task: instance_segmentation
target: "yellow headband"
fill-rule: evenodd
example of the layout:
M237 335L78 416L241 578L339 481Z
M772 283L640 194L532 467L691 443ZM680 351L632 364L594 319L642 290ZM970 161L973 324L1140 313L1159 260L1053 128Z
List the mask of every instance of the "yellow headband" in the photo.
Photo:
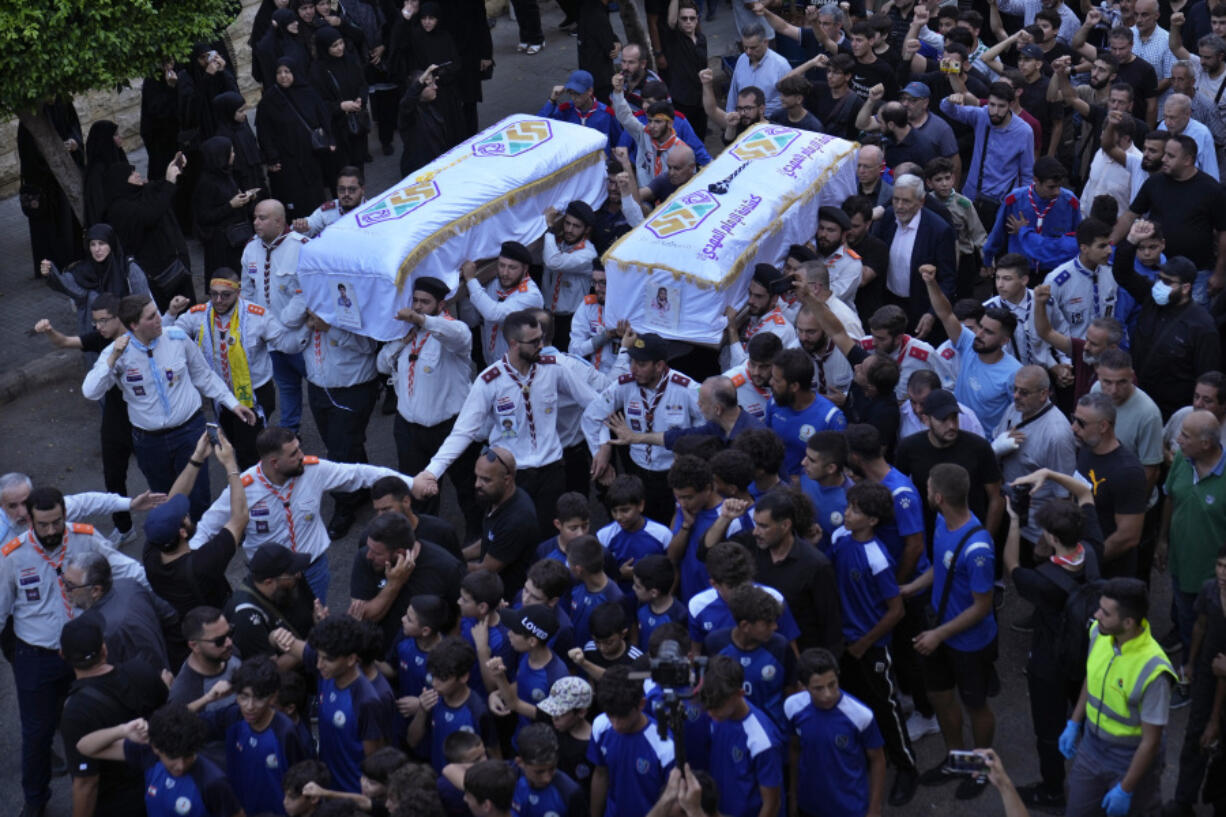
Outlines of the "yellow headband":
M209 287L217 287L228 288L236 291L240 289L240 284L232 280L223 278L212 278L209 283Z

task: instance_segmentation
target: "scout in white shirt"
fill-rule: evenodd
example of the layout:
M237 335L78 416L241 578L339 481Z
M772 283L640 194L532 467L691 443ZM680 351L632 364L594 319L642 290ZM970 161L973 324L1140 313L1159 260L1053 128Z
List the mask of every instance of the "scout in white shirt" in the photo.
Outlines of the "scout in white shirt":
M1112 316L1117 296L1117 286L1108 263L1112 250L1109 237L1111 228L1098 220L1088 219L1081 222L1077 229L1078 256L1057 267L1048 273L1043 283L1050 285L1051 295L1049 314L1054 318L1053 329L1069 337L1083 339L1091 320L1098 317Z
M912 372L921 369L933 369L934 349L930 344L906 334L907 318L902 308L896 305L886 305L876 310L870 318L870 336L862 339L859 344L868 352L876 352L893 356L900 367L900 380L896 390L896 397L900 402L906 398L906 384Z
M783 347L777 336L769 333L762 333L752 338L748 345L747 352L748 359L740 365L726 371L723 375L730 379L737 392L738 405L759 420L765 423L767 407L772 397L772 392L769 386L771 371L771 362Z
M166 500L166 495L147 491L137 496L130 498L111 493L97 492L85 492L64 496L66 518L79 519L102 514L148 510ZM33 487L28 475L17 472L11 472L0 476L0 544L27 530L31 523L25 503ZM116 542L119 538L114 532L110 541Z
M253 221L255 234L242 253L243 295L248 302L264 307L272 316L292 329L302 329L303 323L289 321L285 315L286 309L294 300L302 301L301 289L297 276L298 258L301 247L310 240L301 234L289 231L283 204L275 199L266 199L256 205ZM297 430L301 419L303 366L301 356L273 350L271 354L280 407L281 424ZM295 314L304 315L300 308Z
M472 333L465 323L455 319L443 309L450 288L441 279L423 276L413 280L412 306L400 310L396 317L406 323L407 333L404 338L386 344L378 354L377 365L380 373L390 374L397 398L397 413L393 428L399 468L403 473L417 473L423 470L452 429L456 417L470 390ZM472 480L465 468L459 472L463 476L452 480L460 507L471 508L475 500ZM436 511L429 504L420 508L429 514Z
M546 308L555 316L557 336L565 346L569 342L571 320L591 288L592 262L596 260L597 253L590 239L591 228L595 221L595 215L590 206L581 201L571 201L563 215L550 207L546 209L545 215L549 228L543 236L542 261L543 265L542 288Z
M833 338L826 335L815 312L808 308L802 308L796 317L796 330L801 348L808 354L814 365L814 380L812 386L814 391L827 397L841 407L853 378L853 368L843 352L838 347ZM827 307L831 303L842 303L837 299L826 300Z
M1003 307L1013 313L1017 319L1018 324L1005 350L1025 365L1037 365L1050 370L1058 361L1051 346L1038 336L1034 323L1034 300L1033 291L1027 287L1029 272L1029 261L1019 254L1007 254L996 259L995 281L998 294L984 302L984 307Z
M827 268L829 275L829 287L833 294L850 308L855 309L855 297L861 282L862 263L859 255L845 245L845 234L851 227L850 217L839 207L828 205L819 208L818 225L816 240L819 259Z
M766 332L777 335L786 349L798 346L795 330L784 316L779 301L780 295L791 289L791 283L780 270L770 264L760 263L755 266L753 277L748 286L747 299L747 315L743 324L738 326L736 310L729 305L726 316L727 320L728 366L739 365L747 359L746 345L757 333Z
M313 562L304 574L316 596L326 603L329 576L327 559L323 558L331 542L321 517L323 493L330 490L351 492L368 487L384 476L396 476L408 483L415 498L423 499L437 492L437 483L432 480L407 476L386 467L362 464L334 462L304 455L298 437L288 429L274 426L266 429L259 436L260 462L243 473L241 481L245 489L249 510L249 519L242 543L248 558L264 543L281 544L310 556ZM230 490L228 486L201 517L189 542L194 550L212 539L230 519Z
M543 301L540 290L528 275L531 257L527 249L518 242L506 241L501 246L496 275L484 286L477 276L476 264L467 260L461 267L462 284L458 296L465 294L469 297L461 305L460 316L471 326L480 326L479 335L483 360L489 365L499 360L507 350L507 343L501 328L502 323L511 313L525 309L543 307Z
M337 198L323 203L306 218L296 218L292 225L294 231L312 238L317 237L329 226L351 211L366 203L364 192L364 182L360 168L347 166L339 170L336 187Z
M608 374L614 366L621 337L628 325L624 320L614 327L607 327L604 321L604 309L607 286L607 275L600 263L596 260L591 273L593 294L587 295L576 311L570 326L570 336L569 351L587 359L602 373Z

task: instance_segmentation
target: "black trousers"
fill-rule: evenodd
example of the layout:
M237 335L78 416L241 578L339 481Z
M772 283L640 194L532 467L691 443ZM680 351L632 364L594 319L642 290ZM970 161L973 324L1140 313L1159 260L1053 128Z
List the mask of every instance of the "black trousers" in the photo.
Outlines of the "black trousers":
M239 470L245 470L258 462L259 458L256 448L256 439L267 423L267 418L271 417L276 407L276 389L274 381L271 377L267 382L253 390L258 408L256 410L258 418L254 425L248 425L231 411L219 411L219 425L234 448Z
M859 659L845 651L842 657L840 685L871 708L883 738L888 759L899 769L915 770L916 760L906 727L893 675L893 661L889 648L884 646L870 647Z
M377 378L358 385L325 389L308 382L308 402L326 449L327 458L338 462L364 463L368 461L364 445L367 425L381 391L380 382ZM364 500L366 491L351 492L332 492L336 513L353 513Z
M676 502L667 481L667 470L659 471L644 469L638 465L626 455L626 469L628 473L638 476L644 482L646 499L644 513L648 517L667 526L671 524L675 512Z
M531 45L540 45L544 43L539 4L538 0L512 0L519 32L519 42Z
M1209 763L1210 753L1202 749L1199 742L1212 710L1216 679L1206 662L1198 662L1191 688L1191 698L1188 717L1179 757L1179 770L1174 796L1176 802L1190 806L1195 803Z
M927 593L904 601L904 616L895 629L892 642L894 646L895 665L901 688L911 695L916 711L926 718L931 718L935 713L927 697L922 672L922 659L915 651L912 645L912 639L927 628L927 616L926 609L929 598Z
M397 412L394 422L393 433L398 459L398 470L405 475L414 476L424 470L453 428L455 416L432 427L409 422ZM460 541L465 542L480 535L482 513L475 500L474 466L481 448L480 443L472 443L446 471L457 495L457 501L464 514L466 529ZM414 511L438 516L441 498L437 495L423 501L413 500Z
M127 497L126 478L130 458L133 453L131 426L123 399L111 401L109 394L102 400L101 451L105 489L111 493ZM133 527L130 511L112 513L112 521L117 529L125 533Z
M542 540L553 536L554 528L552 522L556 515L557 500L566 489L566 471L563 459L558 461L534 468L519 468L516 473L516 485L532 498L535 506Z
M1053 680L1040 677L1032 665L1027 674L1027 680L1030 698L1032 722L1035 734L1041 781L1046 793L1063 794L1066 774L1066 760L1059 750L1058 741L1080 693L1080 684L1074 685L1062 680Z

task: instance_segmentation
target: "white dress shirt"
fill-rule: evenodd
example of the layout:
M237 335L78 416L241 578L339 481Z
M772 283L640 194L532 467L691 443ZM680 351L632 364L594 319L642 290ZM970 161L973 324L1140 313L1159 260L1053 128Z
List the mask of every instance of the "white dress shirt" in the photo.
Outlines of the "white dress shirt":
M377 367L380 372L393 375L392 381L397 397L397 410L406 421L428 427L437 425L455 416L466 398L471 384L471 355L472 333L467 325L444 313L437 316L426 316L424 327L413 326L404 338L386 344L378 354Z
M901 221L897 221L897 228L889 249L889 262L887 274L887 289L896 296L906 298L911 296L911 259L921 217L918 212L906 226Z

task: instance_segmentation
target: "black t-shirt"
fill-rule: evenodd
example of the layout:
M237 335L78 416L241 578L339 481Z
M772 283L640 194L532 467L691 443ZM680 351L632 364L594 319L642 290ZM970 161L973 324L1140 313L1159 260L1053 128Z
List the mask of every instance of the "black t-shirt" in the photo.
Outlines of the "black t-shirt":
M841 138L854 138L854 122L863 101L854 91L849 91L842 97L836 99L831 93L827 84L815 83L812 91L806 99L805 107L814 113L823 126L823 132Z
M97 330L90 330L79 336L82 346L82 351L86 353L101 353L112 341L106 340ZM104 398L104 406L107 413L118 411L120 416L127 419L127 413L120 386L112 386L107 392Z
M1011 578L1021 597L1035 605L1035 624L1030 651L1029 671L1043 678L1057 679L1061 677L1057 647L1060 641L1061 618L1068 596L1064 589L1036 568L1017 567L1012 571ZM1102 535L1093 503L1080 506L1083 518L1083 534L1082 543L1085 548L1085 562L1076 570L1067 572L1079 585L1100 577L1097 553L1101 549Z
M1043 150L1046 150L1050 143L1052 131L1055 123L1063 119L1063 104L1059 102L1048 102L1046 98L1048 87L1051 81L1048 77L1041 75L1036 81L1023 87L1020 101L1024 109L1037 119L1042 127L1043 141Z
M1141 514L1145 512L1148 498L1147 483L1144 468L1135 454L1122 444L1109 453L1102 455L1095 454L1086 446L1079 448L1077 455L1077 472L1091 484L1100 528L1104 538L1110 537L1116 530L1115 514ZM1101 561L1101 545L1099 555Z
M886 457L891 460L900 425L900 410L893 391L870 398L854 379L848 390L848 397L844 410L848 423L866 423L876 427L887 448ZM860 346L852 346L847 358L854 367L868 358L870 354Z
M702 86L698 76L699 72L708 65L706 36L700 31L696 33L697 43L681 32L679 26L675 29L669 28L666 17L658 25L662 49L668 62L669 90L675 103L692 106L700 106L702 102Z
M423 594L435 595L454 607L460 592L460 583L464 573L463 563L437 545L423 539L419 541L420 546L413 571L381 621L386 644L394 644L401 629L401 620L413 597ZM352 561L350 597L366 601L373 599L386 584L386 577L376 573L366 556L367 548L362 546Z
M538 543L540 530L533 501L526 492L517 487L512 497L493 512L484 516L482 520L482 543L481 558L488 554L504 564L500 574L504 585L504 598L510 601L522 589Z
M1147 111L1147 100L1156 97L1158 93L1158 81L1155 70L1152 65L1140 57L1137 57L1130 62L1119 66L1117 82L1123 82L1133 87L1134 95L1133 115L1141 119L1145 119Z
M989 499L986 486L1001 482L1002 477L997 460L988 441L974 434L960 430L954 444L946 448L936 448L930 441L926 430L905 437L898 445L895 466L910 478L922 495L926 495L929 472L938 464L952 463L964 466L970 477L970 492L968 496L968 506L981 524L988 524L986 516ZM925 501L924 515L928 542L932 542L932 532L936 514Z
M416 539L437 545L450 554L463 562L463 556L459 538L454 525L439 517L427 514L417 514L418 523L414 530Z
M875 273L874 279L857 289L855 300L856 311L861 315L870 315L884 303L886 273L889 262L889 247L879 238L866 232L861 241L855 244L848 242L848 247L860 255L863 266L871 268Z
M851 79L851 85L853 92L857 93L861 100L867 100L869 96L869 91L875 84L883 84L885 91L884 99L893 99L897 94L898 89L895 69L879 54L875 62L867 63L856 60Z
M233 643L237 652L244 660L259 655L276 656L276 650L269 642L269 634L278 627L286 627L304 640L312 628L315 597L304 577L295 585L293 597L282 606L274 606L271 601L263 598L245 582L235 591L225 611L226 617L233 630Z
M1147 214L1162 227L1166 242L1165 251L1168 258L1179 255L1187 257L1201 270L1213 268L1216 246L1213 231L1226 230L1226 191L1223 186L1206 173L1198 171L1191 179L1180 182L1164 173L1157 173L1145 181L1128 209L1139 215Z
M154 548L148 548L141 559L152 590L171 605L181 617L197 606L208 606L223 609L233 591L225 575L228 564L235 553L237 545L229 529L222 528L211 540L198 549L193 550L169 563L164 563L160 552Z
M1206 620L1205 640L1197 656L1197 673L1204 673L1201 678L1210 678L1212 674L1211 667L1213 658L1220 653L1226 652L1226 615L1223 610L1220 590L1217 585L1216 578L1211 578L1204 583L1194 603L1194 609L1198 616L1205 616Z
M75 748L81 737L94 731L119 725L139 717L146 717L167 701L168 692L157 671L143 661L130 661L116 666L107 674L75 681L64 705L60 726L70 775L75 778L99 776L98 802L94 817L123 817L127 815L144 813L144 783L142 773L122 762L98 760L84 756Z

